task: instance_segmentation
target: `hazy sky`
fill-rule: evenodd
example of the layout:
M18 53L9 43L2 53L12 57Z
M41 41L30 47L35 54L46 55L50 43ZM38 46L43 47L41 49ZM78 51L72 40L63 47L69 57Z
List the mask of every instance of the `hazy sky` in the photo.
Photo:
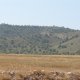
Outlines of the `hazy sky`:
M63 26L73 28L80 29L80 0L0 0L0 23L5 23L3 22L7 23L12 24L29 25L50 25Z

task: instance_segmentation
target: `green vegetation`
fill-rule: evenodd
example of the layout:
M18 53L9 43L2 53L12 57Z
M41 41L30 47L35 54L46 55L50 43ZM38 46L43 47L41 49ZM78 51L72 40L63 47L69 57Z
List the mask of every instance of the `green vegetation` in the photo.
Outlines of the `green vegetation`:
M67 28L55 26L36 26L24 25L26 26L20 25L14 25L4 24L0 24L0 53L8 53L6 54L10 53L25 54L79 54L80 50L80 31L76 30L74 30Z

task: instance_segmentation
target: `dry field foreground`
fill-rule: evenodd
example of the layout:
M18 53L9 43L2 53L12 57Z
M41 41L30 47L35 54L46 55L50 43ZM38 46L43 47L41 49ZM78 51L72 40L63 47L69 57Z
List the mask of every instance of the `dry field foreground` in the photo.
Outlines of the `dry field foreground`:
M80 72L80 56L69 56L65 55L67 56L62 55L64 56L54 55L19 55L11 54L13 55L7 54L9 55L3 54L1 54L0 57L0 75L2 75L4 73L11 71L15 71L15 73L26 74L33 72L35 70L43 70L47 72L53 71L66 72L71 72L69 71L74 72Z
M14 54L10 55L2 54L4 55L0 55L0 71L5 70L6 71L11 70L15 71L14 70L16 71L23 72L23 73L27 71L28 72L35 70L43 70L50 71L54 70L67 71L80 71L80 56L63 56L49 55L16 55Z

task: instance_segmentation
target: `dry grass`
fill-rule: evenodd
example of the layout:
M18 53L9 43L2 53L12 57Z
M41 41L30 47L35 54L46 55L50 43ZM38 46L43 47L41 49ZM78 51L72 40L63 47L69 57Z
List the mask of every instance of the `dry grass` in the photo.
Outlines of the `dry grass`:
M0 55L0 70L7 70L5 71L11 70L15 70L21 72L29 71L27 72L35 70L39 70L43 69L47 71L50 70L48 71L53 70L70 71L80 71L80 56L59 56L53 55L55 56L46 55L42 56L44 55L40 56L42 55L13 55L15 54L10 55L2 54L4 55Z
M60 55L62 56L58 55L57 56L55 55L19 55L11 54L5 55L7 54L1 54L0 57L0 80L1 80L1 76L10 77L4 74L6 74L10 71L15 71L15 73L20 74L20 73L23 74L28 74L34 71L35 70L45 70L47 72L54 71L67 72L71 72L69 71L74 72L80 72L80 56L76 55L78 56L69 56L65 55L67 56L63 55L64 56Z

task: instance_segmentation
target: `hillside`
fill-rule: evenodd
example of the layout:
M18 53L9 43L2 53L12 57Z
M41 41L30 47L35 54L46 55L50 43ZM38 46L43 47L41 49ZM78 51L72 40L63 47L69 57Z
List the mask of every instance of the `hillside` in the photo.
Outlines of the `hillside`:
M78 30L74 30L67 28L55 26L33 26L27 25L23 26L23 25L21 26L17 25L1 24L0 25L0 53L10 53L25 54L23 53L28 54L79 54L80 52L80 31Z

